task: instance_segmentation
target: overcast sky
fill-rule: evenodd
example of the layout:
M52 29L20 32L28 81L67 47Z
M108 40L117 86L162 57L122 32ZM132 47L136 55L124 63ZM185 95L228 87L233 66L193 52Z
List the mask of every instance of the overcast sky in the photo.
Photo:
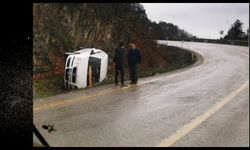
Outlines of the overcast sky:
M168 23L172 23L176 25L180 28L198 37L203 38L211 38L215 39L220 37L219 31L222 30L224 31L224 34L226 34L228 30L234 22L238 19L243 23L243 29L244 33L249 27L249 3L141 3L144 7L146 11L148 18L152 21L157 21L155 22L163 21Z

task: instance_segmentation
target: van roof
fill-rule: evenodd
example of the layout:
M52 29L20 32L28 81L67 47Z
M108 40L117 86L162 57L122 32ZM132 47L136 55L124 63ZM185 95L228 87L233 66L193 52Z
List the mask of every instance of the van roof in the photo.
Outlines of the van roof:
M66 52L66 54L71 55L79 55L77 54L81 55L85 55L89 56L90 55L94 57L102 58L102 57L106 56L105 52L99 49L93 48L85 48L77 51L71 52ZM95 54L90 54L93 52Z
M102 50L94 48L85 48L83 49L72 52L66 52L66 54L90 54L92 50L94 53Z

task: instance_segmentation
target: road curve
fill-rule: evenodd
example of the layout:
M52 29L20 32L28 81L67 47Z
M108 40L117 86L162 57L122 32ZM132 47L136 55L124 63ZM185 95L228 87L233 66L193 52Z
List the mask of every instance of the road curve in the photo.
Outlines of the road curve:
M109 85L60 95L44 99L34 100L33 111L33 120L38 129L51 146L75 147L96 146L186 146L249 146L249 56L249 47L202 43L190 42L157 41L162 44L173 45L191 50L201 55L204 59L199 59L197 63L187 68L146 78L139 79L139 86L129 86L122 88ZM44 124L53 124L56 130L49 133L47 130L41 129ZM36 137L34 135L34 142L38 142Z

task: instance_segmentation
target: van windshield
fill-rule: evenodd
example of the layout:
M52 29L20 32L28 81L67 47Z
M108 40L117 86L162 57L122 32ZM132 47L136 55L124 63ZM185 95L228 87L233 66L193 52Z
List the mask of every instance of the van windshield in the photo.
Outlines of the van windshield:
M91 66L92 70L92 75L93 83L98 83L100 78L100 71L101 59L99 58L93 57L89 57L89 61L88 66ZM89 70L88 73L89 75Z

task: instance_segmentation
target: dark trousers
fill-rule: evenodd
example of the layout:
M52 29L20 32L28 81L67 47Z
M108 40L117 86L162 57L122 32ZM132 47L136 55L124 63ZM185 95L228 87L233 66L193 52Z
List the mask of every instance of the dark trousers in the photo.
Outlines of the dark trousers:
M121 79L121 84L124 84L124 71L123 67L118 67L120 68L116 67L115 68L115 84L118 84L118 77L120 73Z
M130 78L132 83L137 83L137 79L138 81L137 76L137 65L135 64L131 65L129 65Z

